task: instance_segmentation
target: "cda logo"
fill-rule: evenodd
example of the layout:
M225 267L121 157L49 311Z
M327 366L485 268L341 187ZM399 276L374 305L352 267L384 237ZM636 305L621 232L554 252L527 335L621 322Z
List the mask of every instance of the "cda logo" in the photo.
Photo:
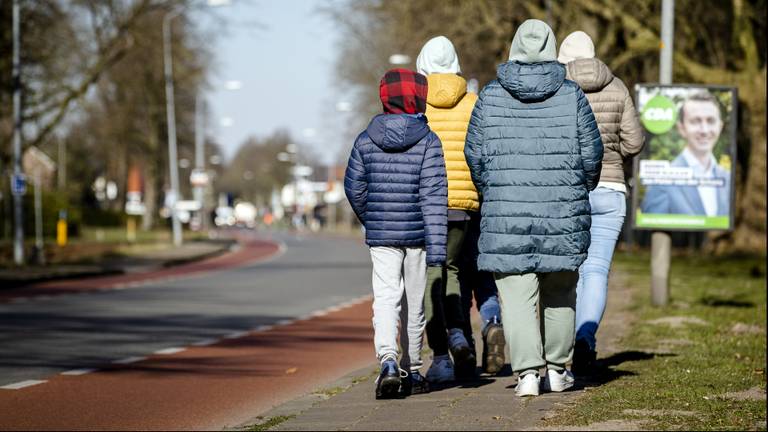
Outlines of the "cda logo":
M647 102L642 111L641 116L641 121L646 129L653 134L662 134L667 132L675 125L677 114L677 110L673 101L665 96L660 95L656 95Z

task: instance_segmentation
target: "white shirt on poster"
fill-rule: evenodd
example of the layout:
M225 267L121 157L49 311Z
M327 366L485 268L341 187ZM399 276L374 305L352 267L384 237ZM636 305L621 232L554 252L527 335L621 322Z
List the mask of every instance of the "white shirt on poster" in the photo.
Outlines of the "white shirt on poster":
M693 178L714 178L715 174L715 167L717 163L713 155L709 155L707 166L702 165L699 159L694 156L687 147L683 150L682 154L687 164L693 171ZM712 186L698 186L697 189L707 216L717 216L718 204L717 188Z

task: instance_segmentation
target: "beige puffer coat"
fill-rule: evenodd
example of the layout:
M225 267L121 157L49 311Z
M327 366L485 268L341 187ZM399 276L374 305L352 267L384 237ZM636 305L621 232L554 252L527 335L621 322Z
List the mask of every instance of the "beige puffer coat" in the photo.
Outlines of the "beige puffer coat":
M640 124L631 96L626 86L619 78L615 77L609 67L597 58L585 58L572 61L567 64L567 78L576 82L586 94L598 124L604 147L604 153L600 181L607 182L624 183L625 179L623 164L624 160L637 154L642 150L645 138L643 129Z

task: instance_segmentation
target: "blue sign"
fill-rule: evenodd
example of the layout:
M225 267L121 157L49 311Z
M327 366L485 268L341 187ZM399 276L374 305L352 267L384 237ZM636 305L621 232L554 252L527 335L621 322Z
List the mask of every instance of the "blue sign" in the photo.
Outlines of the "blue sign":
M27 188L26 175L18 173L20 174L12 174L11 185L12 194L21 196L25 194Z

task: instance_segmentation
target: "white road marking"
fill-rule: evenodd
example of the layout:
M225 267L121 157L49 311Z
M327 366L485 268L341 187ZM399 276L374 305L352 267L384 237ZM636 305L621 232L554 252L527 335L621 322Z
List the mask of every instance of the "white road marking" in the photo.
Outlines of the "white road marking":
M309 317L313 318L317 317L321 317L326 315L330 312L326 309L321 310L317 311L316 311L310 314Z
M245 336L250 332L248 331L237 331L224 336L222 337L225 339L234 339L239 338Z
M170 355L182 352L186 350L186 348L182 347L174 347L170 348L167 348L155 351L154 354L159 355Z
M139 362L147 359L147 357L141 356L132 356L134 357L129 357L122 359L116 360L111 363L115 364L129 364Z
M253 329L252 331L257 332L262 332L271 330L274 326L270 325L262 325Z
M215 344L219 340L213 339L206 339L196 342L192 343L191 346L195 346L200 347L209 346Z
M280 320L275 323L276 326L282 326L291 324L295 321L294 320L288 319L282 319L284 320Z
M93 372L94 372L98 369L90 368L83 368L79 369L74 369L66 371L60 373L61 375L70 376L79 376L87 374Z
M19 382L10 384L0 387L0 389L16 390L47 382L47 380L26 380Z

